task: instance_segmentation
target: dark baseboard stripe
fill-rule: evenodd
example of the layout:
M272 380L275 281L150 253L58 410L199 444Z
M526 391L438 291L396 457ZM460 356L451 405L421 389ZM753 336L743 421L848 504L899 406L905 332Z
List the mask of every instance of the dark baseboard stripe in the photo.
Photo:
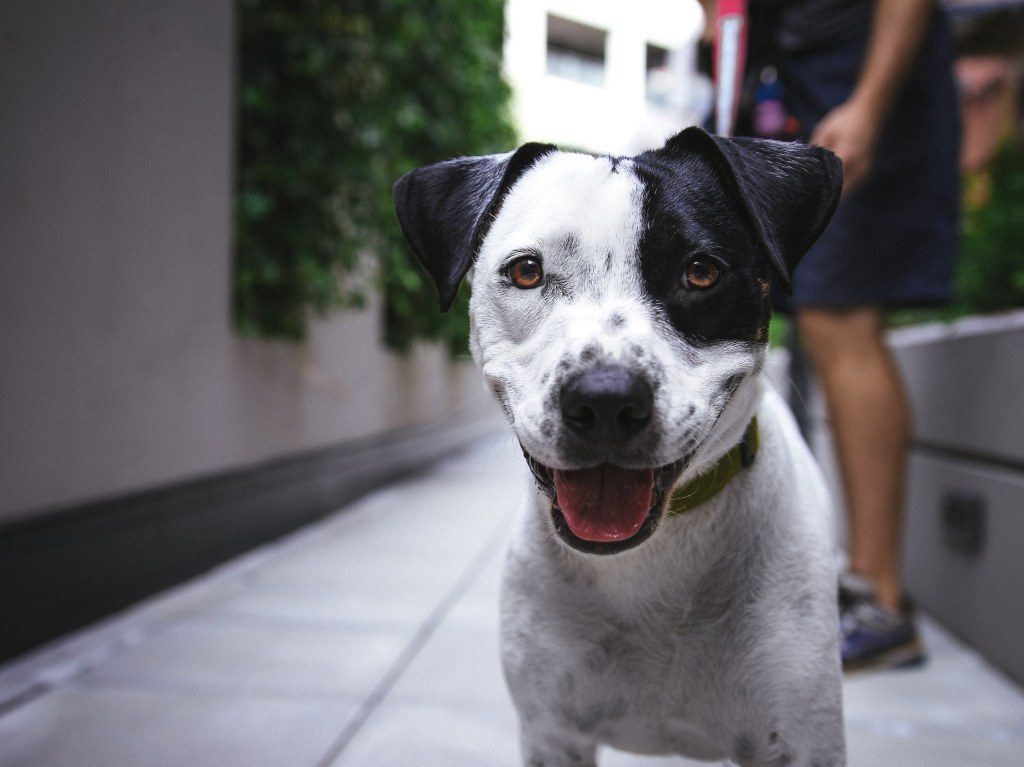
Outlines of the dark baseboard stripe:
M916 438L911 441L909 448L911 454L915 452L932 457L965 462L976 464L980 467L998 469L1017 472L1024 472L1024 464L1018 459L1002 456L935 442L925 439ZM830 422L825 418L817 416L812 419L812 431L817 429L831 433Z
M918 440L912 443L911 450L934 457L977 464L984 468L990 468L1018 472L1024 472L1024 465L1018 460L1008 459L1000 456L989 454L984 454L969 450L965 450L945 445L941 445Z
M41 513L0 528L0 660L5 660L207 570L224 561L338 509L366 492L428 467L438 459L495 430L493 421L470 424L423 426L278 459L245 468L125 496Z

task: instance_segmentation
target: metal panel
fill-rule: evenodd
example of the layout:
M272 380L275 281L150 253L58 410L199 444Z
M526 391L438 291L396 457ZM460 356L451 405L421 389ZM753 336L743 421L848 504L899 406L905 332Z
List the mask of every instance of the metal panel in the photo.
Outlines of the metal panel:
M904 552L904 569L907 589L922 607L1016 679L1024 683L1024 515L1024 473L917 451L911 460ZM980 504L980 518L975 512Z

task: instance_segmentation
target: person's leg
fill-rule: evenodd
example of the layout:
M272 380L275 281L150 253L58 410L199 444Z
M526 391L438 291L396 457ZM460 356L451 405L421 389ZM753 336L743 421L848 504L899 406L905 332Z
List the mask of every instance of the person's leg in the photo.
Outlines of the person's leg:
M801 309L797 314L798 326L811 362L825 392L848 513L848 551L851 570L874 580L878 602L890 611L899 612L902 593L900 574L901 527L906 457L911 425L911 416L901 376L883 337L884 325L882 312L874 307L845 310Z

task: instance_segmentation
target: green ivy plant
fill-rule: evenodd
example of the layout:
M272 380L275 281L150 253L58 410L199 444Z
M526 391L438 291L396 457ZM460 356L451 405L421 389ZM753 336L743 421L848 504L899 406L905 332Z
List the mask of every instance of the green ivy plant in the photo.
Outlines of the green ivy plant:
M976 193L979 183L984 194L965 194L961 234L954 277L952 301L946 307L898 310L890 315L891 323L899 326L936 321L950 321L967 315L991 313L1024 307L1024 137L1018 134L1007 139L989 167L968 179Z
M440 315L433 285L409 256L393 212L390 187L399 176L414 167L455 156L505 151L516 143L508 108L511 91L500 75L504 20L501 0L240 0L239 143L235 221L234 317L241 332L267 337L304 338L311 314L364 302L367 286L365 271L375 273L373 287L384 291L385 341L401 349L417 338L441 339L455 352L464 351L468 329L465 289L450 314Z
M965 313L983 313L1024 306L1024 140L1020 138L1006 142L988 170L989 189L985 203L968 208L965 212L960 257L957 272L955 305Z

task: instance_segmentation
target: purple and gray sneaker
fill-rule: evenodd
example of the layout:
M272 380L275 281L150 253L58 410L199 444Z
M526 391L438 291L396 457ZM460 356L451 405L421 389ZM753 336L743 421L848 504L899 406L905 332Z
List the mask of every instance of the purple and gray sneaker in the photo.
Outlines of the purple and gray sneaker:
M925 652L916 628L912 607L908 604L897 614L881 606L876 599L873 584L862 576L846 572L839 576L839 602L842 660L844 672L850 672L877 669L909 668L921 665L925 660Z

